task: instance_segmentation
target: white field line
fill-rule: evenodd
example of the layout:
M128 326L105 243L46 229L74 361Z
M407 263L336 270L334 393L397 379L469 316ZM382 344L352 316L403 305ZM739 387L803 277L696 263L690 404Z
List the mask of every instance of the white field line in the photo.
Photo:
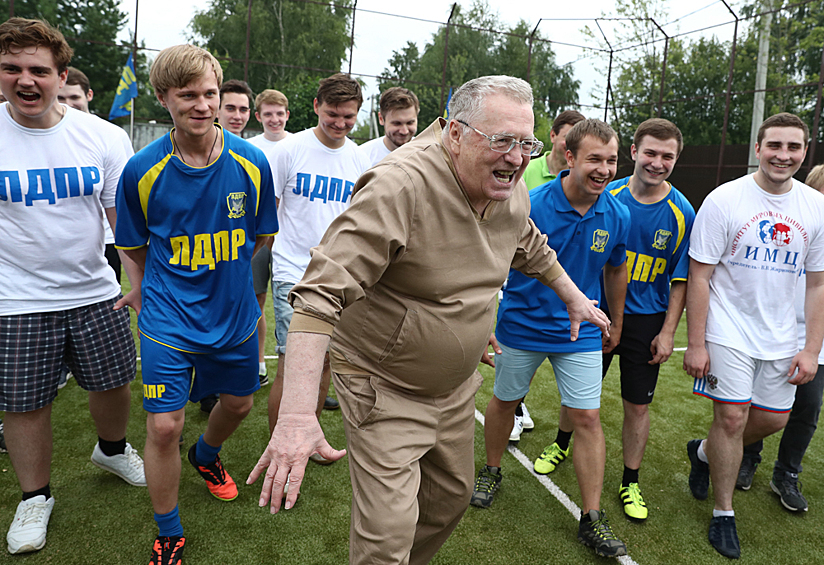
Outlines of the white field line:
M579 507L546 475L540 475L534 472L532 461L522 452L516 447L510 444L507 449L524 468L531 474L568 510L577 521L580 521L581 511ZM624 565L638 565L629 555L618 557L617 560ZM475 414L476 419L483 427L485 420L484 415L476 409Z

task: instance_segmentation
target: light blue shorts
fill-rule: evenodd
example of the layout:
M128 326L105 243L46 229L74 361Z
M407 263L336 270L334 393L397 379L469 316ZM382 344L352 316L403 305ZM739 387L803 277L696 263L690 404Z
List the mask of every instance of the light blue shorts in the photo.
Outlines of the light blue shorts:
M277 343L275 352L279 355L285 354L288 330L290 325L293 313L293 309L288 301L288 295L295 283L272 280L273 305L276 320L275 331L275 335Z
M536 352L511 348L499 343L502 353L495 357L495 371L494 396L503 401L513 401L521 399L528 393L532 376L545 359L549 359L554 371L562 405L575 409L599 409L602 381L602 354L601 350L589 352L556 353Z

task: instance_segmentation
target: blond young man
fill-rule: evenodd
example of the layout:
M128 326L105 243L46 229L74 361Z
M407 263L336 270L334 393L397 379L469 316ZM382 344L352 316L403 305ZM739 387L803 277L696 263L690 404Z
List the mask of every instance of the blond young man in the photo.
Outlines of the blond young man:
M142 273L133 283L133 290L121 301L139 312L144 400L147 416L146 465L147 483L159 531L152 550L152 565L180 564L186 541L177 506L181 467L178 442L184 423L184 407L188 401L219 393L220 398L210 415L206 431L188 451L188 461L204 479L209 492L219 500L230 501L238 496L237 486L223 466L218 452L253 407L252 394L260 388L257 372L258 342L255 328L262 313L254 297L250 262L253 255L277 229L272 177L266 157L259 150L215 124L222 73L219 62L205 50L188 44L163 49L154 62L149 76L159 102L169 111L175 126L171 133L147 146L128 162L121 179L117 204L122 220L116 234L117 246L137 263Z
M417 130L417 121L420 105L417 96L411 91L402 87L391 87L382 93L380 100L380 109L378 113L379 122L384 128L385 135L360 145L361 150L366 152L373 166L396 149L412 140Z
M104 228L100 218L105 214L112 226L116 226L115 199L117 182L131 152L126 133L112 124L57 103L58 90L66 82L72 51L61 33L42 21L13 18L0 25L0 89L8 101L0 106L0 198L0 239L7 243L0 254L0 356L13 362L0 364L0 410L5 411L4 431L9 454L23 494L7 536L10 554L39 550L45 545L48 522L55 502L49 486L52 454L51 411L63 367L67 364L81 387L89 391L89 407L99 438L91 458L93 463L134 485L146 486L142 460L125 440L130 404L129 384L136 376L136 354L127 311L113 311L121 291L104 257Z

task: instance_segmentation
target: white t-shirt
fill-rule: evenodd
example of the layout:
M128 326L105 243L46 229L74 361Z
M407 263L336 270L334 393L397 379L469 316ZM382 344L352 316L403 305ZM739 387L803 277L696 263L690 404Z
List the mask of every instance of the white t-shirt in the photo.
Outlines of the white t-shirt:
M15 122L4 102L0 108L0 246L0 316L64 310L92 304L118 296L120 288L104 256L104 208L114 207L118 180L125 165L133 153L124 130L93 115L69 108L57 126L47 129L28 129Z
M261 134L246 140L248 142L262 150L270 162L270 167L272 163L272 157L275 147L282 141L283 141L293 134L289 132L285 132L286 136L282 139L277 141L273 141L266 139L264 134Z
M370 162L370 166L374 166L391 153L390 149L387 148L385 142L385 136L368 141L359 146L361 150L365 152Z
M815 272L824 270L824 195L794 179L791 191L781 195L773 195L761 189L751 174L718 187L706 199L697 214L691 237L689 256L700 263L717 265L710 279L710 294L705 339L743 352L756 359L773 360L795 356L798 350L794 303L800 268Z
M803 349L806 344L806 334L805 313L804 309L805 303L806 279L805 271L802 271L799 277L795 300L795 308L797 324L798 338L798 347L799 351ZM819 365L824 365L824 348L823 346L817 361Z
M318 245L329 224L348 207L355 182L371 166L366 156L353 141L347 139L341 148L331 149L323 145L317 138L313 129L307 129L280 142L274 153L273 171L276 196L279 200L278 217L279 231L273 247L273 280L297 283L302 277L309 263L311 248Z

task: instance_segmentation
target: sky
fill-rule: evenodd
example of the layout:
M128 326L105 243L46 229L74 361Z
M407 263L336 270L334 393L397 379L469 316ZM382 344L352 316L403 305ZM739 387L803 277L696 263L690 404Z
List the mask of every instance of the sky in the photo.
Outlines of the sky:
M524 18L532 29L537 25L540 32L552 41L557 63L571 65L576 79L580 80L579 101L585 105L601 104L609 57L596 57L578 46L598 47L594 40L586 37L581 30L588 25L598 33L594 18L614 16L614 0L589 0L585 2L541 2L502 0L488 0L489 5L505 24L512 25ZM355 21L355 47L352 57L352 73L356 75L381 75L393 51L402 49L408 41L414 41L421 50L442 23L448 19L452 3L444 0L417 0L410 2L395 0L358 0ZM158 49L185 42L188 25L196 11L206 9L209 0L140 0L137 28L138 40L145 40L146 47ZM675 2L671 0L662 0L667 7L666 21L659 23L669 36L727 22L733 22L733 18L719 0L700 0L696 3ZM723 25L702 33L716 35L724 41L732 38L733 25ZM601 21L600 26L608 41L615 44L615 29L620 23ZM135 0L121 2L121 9L130 15L127 29L134 30ZM377 94L377 80L365 77L367 95ZM583 107L582 112L592 118L602 114L602 110ZM472 0L459 0L462 7L468 8ZM402 15L418 19L407 19L384 14ZM128 40L129 34L124 30L120 39ZM734 9L744 1L730 2ZM342 70L348 70L350 63L346 61Z

